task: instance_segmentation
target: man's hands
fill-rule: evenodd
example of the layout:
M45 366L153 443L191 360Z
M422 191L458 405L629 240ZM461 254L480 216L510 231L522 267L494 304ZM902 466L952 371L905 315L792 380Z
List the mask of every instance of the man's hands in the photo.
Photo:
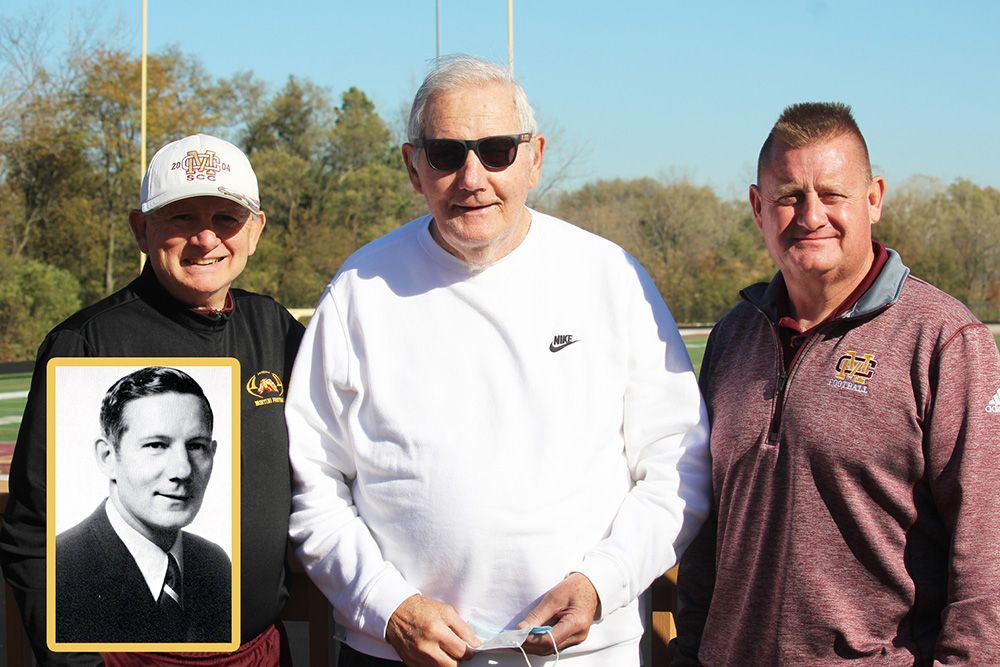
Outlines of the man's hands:
M586 639L591 625L598 613L600 602L599 597L593 585L585 575L574 571L561 582L548 591L541 601L526 617L519 628L547 625L553 626L551 638L547 633L542 635L530 635L522 646L527 653L538 655L548 655L554 652L552 640L554 639L560 651L571 646L577 645Z
M418 594L407 598L390 617L386 631L386 639L408 667L457 667L459 661L465 656L470 644L474 646L479 644L474 631L458 614L452 606Z
M391 616L386 631L386 638L408 667L458 667L458 662L469 655L468 645L478 646L479 642L473 630L450 605L418 594L406 599ZM574 572L547 592L540 602L517 627L521 628L548 625L553 626L552 635L529 635L522 647L528 654L547 655L554 652L552 638L560 650L579 644L588 637L590 626L598 613L600 601L594 586L585 575Z

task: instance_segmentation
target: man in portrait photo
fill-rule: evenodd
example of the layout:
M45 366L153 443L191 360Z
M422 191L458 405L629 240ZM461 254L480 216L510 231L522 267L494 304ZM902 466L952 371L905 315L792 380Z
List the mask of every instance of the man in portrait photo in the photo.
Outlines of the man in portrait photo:
M100 433L93 446L99 470L108 478L108 496L87 519L58 535L56 542L56 641L62 643L142 643L227 642L231 640L232 568L225 551L214 543L184 530L199 512L211 474L217 445L213 437L213 411L200 385L185 372L172 368L154 366L140 369L119 379L106 393L100 407Z

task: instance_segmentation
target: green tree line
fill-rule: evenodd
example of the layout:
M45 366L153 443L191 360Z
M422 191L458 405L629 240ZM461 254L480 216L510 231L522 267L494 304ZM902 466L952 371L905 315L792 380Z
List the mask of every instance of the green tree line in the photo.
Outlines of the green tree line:
M73 311L114 291L136 276L139 260L126 223L129 210L136 205L140 177L140 61L124 51L102 46L74 49L74 56L53 69L32 49L30 37L8 26L0 37L0 270L0 361L30 359L45 332ZM226 137L247 151L257 173L268 224L263 239L238 286L271 294L288 307L311 307L340 264L353 250L425 211L422 200L412 192L399 155L399 139L363 91L353 87L335 99L327 89L293 76L274 91L248 71L228 78L212 78L199 61L174 49L149 56L147 158L165 142L199 131ZM621 244L647 267L679 322L714 322L737 301L740 287L774 273L745 201L724 201L711 188L683 182L648 179L597 181L567 192L551 179L538 190L532 204ZM899 251L915 273L957 296L985 320L1000 320L1000 191L961 180L946 185L921 177L891 192L877 235Z

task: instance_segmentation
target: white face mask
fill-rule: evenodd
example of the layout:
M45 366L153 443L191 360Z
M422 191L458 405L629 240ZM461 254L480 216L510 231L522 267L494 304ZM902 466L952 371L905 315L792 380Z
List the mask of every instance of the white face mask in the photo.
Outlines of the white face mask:
M536 634L549 634L555 655L555 661L554 665L558 665L559 659L559 651L552 633L552 628L548 626L537 628L527 628L498 631L488 629L471 621L470 625L482 643L478 648L470 647L473 653L511 649L516 649L520 651L527 666L531 667L531 662L522 645L528 636L534 630Z
M517 648L521 646L529 634L531 629L530 627L519 629L513 629L500 631L487 629L477 624L471 623L470 625L482 643L480 646L472 649L474 652L478 652L495 650Z

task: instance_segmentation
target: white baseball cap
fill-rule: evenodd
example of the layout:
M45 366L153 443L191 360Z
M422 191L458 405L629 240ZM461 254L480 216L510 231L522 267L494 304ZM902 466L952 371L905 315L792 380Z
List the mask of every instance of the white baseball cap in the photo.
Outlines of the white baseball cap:
M176 201L199 196L218 196L237 202L256 214L261 212L257 179L248 159L238 147L224 140L206 134L195 134L165 145L152 158L141 185L139 208L144 214Z

